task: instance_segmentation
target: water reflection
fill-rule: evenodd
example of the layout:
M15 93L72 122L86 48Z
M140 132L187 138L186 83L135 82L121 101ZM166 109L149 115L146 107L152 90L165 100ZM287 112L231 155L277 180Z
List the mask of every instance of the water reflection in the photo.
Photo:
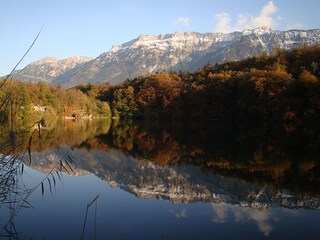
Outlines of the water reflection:
M214 172L204 173L196 167L191 165L185 166L173 165L171 166L167 165L163 166L147 160L138 159L132 156L117 150L101 151L95 150L71 149L67 147L60 147L62 148L49 150L41 153L33 152L32 157L33 161L31 165L32 168L42 172L47 173L59 162L66 152L70 152L74 162L73 172L68 174L80 176L94 174L103 180L107 182L113 187L117 187L131 193L140 198L168 200L175 203L207 202L235 204L241 206L262 209L279 206L290 208L302 207L307 208L320 208L320 200L319 195L312 195L307 193L301 194L296 194L284 189L275 189L272 184L266 185L261 185L255 182L249 182L239 178L223 176Z
M213 215L212 220L215 223L226 223L229 219L229 214L231 217L236 222L240 223L244 223L250 221L254 221L261 232L266 236L268 236L274 228L272 223L278 221L281 214L277 214L277 212L267 209L260 210L249 208L241 208L230 205L223 203L219 204L212 204ZM287 215L297 215L296 213L290 212L288 210Z
M32 145L33 155L33 159L39 158L30 165L36 168L40 163L43 168L51 169L53 162L67 152L73 154L73 158L76 162L75 167L88 172L100 174L102 178L110 178L102 175L108 175L120 178L122 173L132 175L131 181L136 181L136 186L142 180L150 182L150 185L158 185L154 180L169 186L168 176L179 187L179 195L183 196L184 185L201 180L208 185L215 181L222 185L231 186L235 189L255 189L255 194L249 196L247 191L239 191L239 199L247 198L256 199L268 198L269 193L285 192L288 196L292 194L298 196L319 194L320 172L320 139L316 128L308 129L302 129L288 133L282 128L261 128L261 126L245 126L241 127L230 124L211 122L202 123L166 124L157 122L146 123L99 121L100 122L86 121L73 122L65 121L56 126L41 132L41 138L33 138ZM198 201L206 200L205 195L211 195L211 189L206 186L198 195ZM218 177L227 179L222 184ZM147 194L147 189L137 195ZM237 186L241 183L248 187ZM161 179L165 179L168 183L164 183ZM159 199L163 195L160 190ZM264 199L264 201L272 201L272 199ZM227 188L224 186L219 189Z
M63 229L62 233L69 231L68 239L79 239L83 217L83 211L87 203L100 193L97 219L100 239L108 235L111 239L126 237L132 239L150 238L185 239L235 238L249 233L256 238L267 236L274 238L299 238L303 229L292 229L291 225L307 221L310 234L320 234L314 223L320 220L320 216L316 209L320 209L320 188L319 138L316 127L287 132L283 127L240 126L216 122L173 124L137 122L85 121L64 121L41 130L41 134L35 134L31 143L31 159L28 155L24 161L29 167L23 176L24 183L33 186L43 179L67 155L73 160L72 171L60 170L65 173L63 183L57 183L56 189L51 193L48 180L44 184L44 195L40 188L31 198L36 207L32 214L32 218L49 219L53 222L60 221L67 226L67 221L73 221L74 230ZM52 218L62 207L68 214L67 219ZM43 234L57 239L62 237L48 229ZM32 223L19 222L23 228L38 229ZM141 229L143 225L149 226L153 233ZM28 214L22 214L23 221L28 221ZM88 222L92 224L95 220L91 217ZM231 226L235 231L227 231ZM21 145L25 147L28 141Z

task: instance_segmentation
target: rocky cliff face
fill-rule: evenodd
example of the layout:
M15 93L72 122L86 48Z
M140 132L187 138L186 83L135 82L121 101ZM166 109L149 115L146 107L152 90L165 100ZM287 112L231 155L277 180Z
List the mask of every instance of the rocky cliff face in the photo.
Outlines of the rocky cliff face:
M249 30L245 30L241 32L234 32L226 34L218 33L174 32L176 33L155 36L153 35L143 35L133 40L123 44L114 46L109 51L102 54L94 59L87 57L70 57L65 59L59 60L55 58L45 58L28 65L23 69L14 72L13 77L21 80L35 82L40 81L51 82L54 84L69 87L85 83L112 83L123 82L127 78L131 78L146 74L164 70L175 70L177 71L186 69L193 71L203 66L209 62L212 64L228 61L239 60L264 53L270 54L278 48L289 49L298 46L320 44L320 30L303 30L275 31L265 27Z
M74 71L58 77L52 82L66 86L72 86L81 83L89 82L91 83L120 82L124 81L127 77L133 77L162 70L167 70L180 64L183 70L183 62L191 61L191 55L196 52L198 57L208 49L209 49L213 42L216 34L207 34L193 33L175 32L177 33L154 36L150 35L142 36L121 45L113 46L110 51L102 54L84 67L78 71Z
M81 67L85 63L93 59L89 57L72 56L64 59L59 59L51 57L44 58L30 64L21 70L16 70L12 76L13 78L25 81L36 82L42 81L47 82L51 82L55 78L63 74L71 69L75 69Z
M320 209L320 195L310 196L301 194L297 195L291 194L285 190L271 190L269 186L263 186L253 183L249 183L243 180L227 177L213 173L205 174L198 169L192 166L183 167L177 166L160 166L152 162L145 160L139 160L131 156L127 156L118 151L112 150L107 152L99 151L87 151L75 149L71 152L69 148L65 147L54 150L52 150L41 153L33 153L33 161L31 167L43 172L49 172L52 168L68 150L74 160L74 170L69 172L75 175L86 175L90 173L94 174L114 187L120 188L135 195L140 198L168 200L177 203L208 202L219 203L223 202L247 207L263 209L263 208L276 207L295 208L300 207L314 209Z
M278 48L290 49L297 46L320 44L320 30L307 30L274 31L268 28L263 27L255 29L225 34L221 33L208 33L204 34L192 32L177 32L172 34L160 35L156 36L150 35L141 36L131 41L121 45L113 46L110 51L102 54L98 57L81 68L80 69L72 70L55 78L52 83L68 86L73 86L82 83L103 83L107 82L112 83L121 82L128 78L164 70L180 70L189 69L189 71L193 71L209 62L212 64L233 60L238 60L264 53L271 53Z

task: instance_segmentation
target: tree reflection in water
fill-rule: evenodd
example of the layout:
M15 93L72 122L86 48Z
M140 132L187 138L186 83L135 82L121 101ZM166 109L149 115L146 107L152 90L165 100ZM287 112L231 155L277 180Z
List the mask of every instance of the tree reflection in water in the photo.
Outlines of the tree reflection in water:
M320 147L319 126L313 126L302 128L298 126L259 126L210 121L204 122L167 123L159 122L105 121L60 121L41 131L41 139L35 135L31 143L32 163L26 158L24 162L31 167L48 174L66 152L70 152L70 156L74 161L71 175L81 175L94 174L112 186L116 186L141 198L163 199L178 203L205 202L212 202L212 222L217 223L232 221L240 223L255 221L261 232L267 237L273 230L273 223L284 208L278 209L272 207L299 208L319 209L319 155ZM170 211L177 219L189 218L189 211L184 208ZM21 140L23 150L28 144L27 138L18 136Z
M297 193L319 193L318 185L320 180L320 143L319 126L312 125L302 128L296 126L294 131L287 132L287 127L281 126L256 126L252 124L244 125L225 122L187 122L183 123L145 122L138 122L128 121L124 122L105 120L101 121L65 121L59 122L49 128L41 130L41 138L34 136L31 143L31 149L35 152L42 152L49 149L67 146L71 148L105 151L118 150L139 159L145 159L161 166L177 164L181 166L194 165L204 173L215 172L224 176L235 177L263 185L271 183L271 187L277 189L289 189ZM28 143L28 138L20 138L23 143L21 149L25 149Z

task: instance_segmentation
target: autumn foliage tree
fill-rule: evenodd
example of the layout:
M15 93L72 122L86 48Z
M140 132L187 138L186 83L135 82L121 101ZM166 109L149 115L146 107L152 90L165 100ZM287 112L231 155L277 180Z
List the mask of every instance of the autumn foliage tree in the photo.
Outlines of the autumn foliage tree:
M68 89L64 89L60 87L56 87L42 82L35 84L22 82L22 81L13 80L5 83L3 87L0 90L0 99L6 107L1 108L2 117L3 121L7 118L13 118L27 122L39 120L41 118L45 115L52 117L67 116L78 115L87 116L91 114L97 117L111 117L111 112L109 104L86 94L76 88ZM47 110L45 112L33 110L35 106L37 107L41 106Z
M289 51L279 49L272 56L263 55L259 57L254 57L241 61L224 63L213 66L209 64L191 74L186 70L178 74L173 71L169 73L163 71L156 74L135 78L117 86L112 90L103 93L100 97L110 101L120 116L149 118L184 119L188 118L211 119L223 119L259 121L283 121L297 119L303 120L319 118L319 67L320 46L302 47ZM133 93L126 90L131 86Z
M237 121L293 121L300 122L316 120L320 118L320 89L319 85L320 47L316 46L301 47L288 51L279 49L273 54L269 56L265 54L240 61L229 62L212 66L208 64L191 74L187 69L178 73L174 71L167 72L165 71L129 79L122 83L114 85L104 84L100 85L84 84L67 90L42 83L34 84L16 82L17 86L16 99L13 103L16 112L23 116L23 111L28 111L29 103L49 106L58 115L87 115L92 114L125 118L166 119L167 121L187 119L223 119Z

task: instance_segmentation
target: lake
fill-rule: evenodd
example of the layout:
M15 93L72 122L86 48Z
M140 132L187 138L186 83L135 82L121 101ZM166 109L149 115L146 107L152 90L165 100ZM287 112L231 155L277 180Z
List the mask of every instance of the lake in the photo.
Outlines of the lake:
M314 239L320 237L320 143L319 128L312 126L304 128L291 124L280 126L261 126L212 121L175 123L153 122L123 122L115 120L91 121L64 121L48 124L39 131L35 127L31 140L26 136L16 137L22 144L16 146L15 151L23 155L22 164L16 161L17 169L14 185L15 189L8 198L25 198L19 203L24 206L20 208L16 201L11 203L3 201L0 208L1 238L22 239L238 239ZM7 148L2 138L2 152ZM6 175L3 169L2 178ZM5 131L2 127L2 137Z

